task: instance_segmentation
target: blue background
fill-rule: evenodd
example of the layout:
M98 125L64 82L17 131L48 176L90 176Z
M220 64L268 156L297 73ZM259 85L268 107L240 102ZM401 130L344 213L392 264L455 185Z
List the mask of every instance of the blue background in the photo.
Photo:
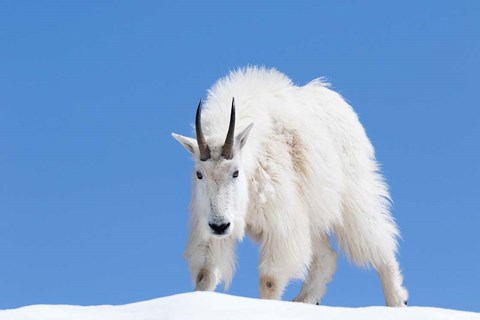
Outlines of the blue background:
M403 234L399 257L410 294L410 304L480 311L479 187L480 175L480 116L478 99L480 64L480 3L476 1L284 1L280 2L234 1L1 1L0 14L0 309L40 303L71 304L121 304L189 291L193 288L182 253L187 239L191 165L190 157L169 133L190 134L197 101L214 81L231 69L249 64L275 66L300 85L322 75L355 107L372 140L392 190L394 213ZM353 267L342 257L323 304L339 306L383 305L384 299L377 273ZM239 267L229 293L257 297L257 246L247 239L239 247ZM292 300L301 285L294 281L283 298Z

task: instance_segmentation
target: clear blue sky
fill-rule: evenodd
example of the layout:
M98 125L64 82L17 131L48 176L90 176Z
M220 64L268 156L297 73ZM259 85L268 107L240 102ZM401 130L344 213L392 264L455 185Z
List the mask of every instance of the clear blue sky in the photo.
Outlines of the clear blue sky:
M171 131L189 135L197 102L215 80L234 67L256 64L278 67L300 85L322 75L355 107L372 140L392 191L395 215L403 235L399 256L412 304L480 311L480 115L478 98L480 66L480 3L476 1L269 1L7 1L0 2L0 309L40 303L71 304L120 304L189 291L193 288L182 253L187 239L191 165L189 155L170 136ZM322 303L337 306L382 305L384 300L377 274L351 266L342 256L337 273ZM239 248L239 267L229 293L257 297L257 247L247 238ZM292 283L284 297L292 300L299 288L299 283Z

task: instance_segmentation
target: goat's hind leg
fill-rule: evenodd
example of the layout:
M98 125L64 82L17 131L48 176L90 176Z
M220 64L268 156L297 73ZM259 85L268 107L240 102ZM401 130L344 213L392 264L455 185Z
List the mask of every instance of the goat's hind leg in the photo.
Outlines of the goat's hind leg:
M402 276L400 272L399 265L397 260L393 258L389 263L382 264L381 266L377 267L377 270L382 283L383 288L387 306L400 307L407 305L408 293L406 289L402 285Z
M300 293L294 300L294 301L312 304L319 304L326 291L326 286L331 280L336 270L337 254L331 247L328 238L325 237L318 243L313 244L314 255L310 266L308 275L306 280L305 280Z

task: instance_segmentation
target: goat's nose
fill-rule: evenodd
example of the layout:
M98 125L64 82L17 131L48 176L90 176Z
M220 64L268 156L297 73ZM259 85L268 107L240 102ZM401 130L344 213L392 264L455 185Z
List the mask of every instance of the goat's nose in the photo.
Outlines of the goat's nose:
M230 223L225 223L219 224L213 223L209 223L210 228L212 229L215 234L220 235L224 234L226 230L227 230L230 225Z

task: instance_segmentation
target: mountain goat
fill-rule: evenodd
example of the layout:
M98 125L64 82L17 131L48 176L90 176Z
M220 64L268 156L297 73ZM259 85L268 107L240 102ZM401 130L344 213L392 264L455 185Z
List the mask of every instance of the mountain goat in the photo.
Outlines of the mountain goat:
M356 114L340 95L329 89L328 85L317 79L302 87L295 86L289 78L274 69L249 67L232 72L212 87L204 104L199 103L196 115L196 139L172 134L193 156L194 162L191 208L191 230L186 255L197 290L214 290L221 281L228 288L235 270L235 242L244 236L245 232L260 244L259 281L261 298L280 299L290 278L299 278L305 281L296 301L315 304L320 302L336 269L337 254L330 248L329 235L335 234L340 247L358 265L371 266L378 271L388 306L406 306L408 293L402 286L402 277L396 257L398 230L389 210L389 193L376 161L373 148Z

